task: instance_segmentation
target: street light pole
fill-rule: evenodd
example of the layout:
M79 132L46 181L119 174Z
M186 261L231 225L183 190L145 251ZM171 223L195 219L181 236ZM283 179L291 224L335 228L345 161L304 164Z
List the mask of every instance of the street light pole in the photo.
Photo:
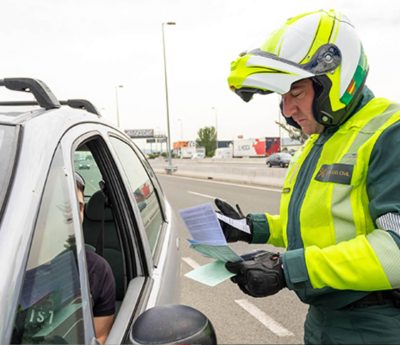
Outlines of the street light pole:
M123 88L123 85L117 85L116 87L115 85L115 89L116 105L116 111L117 127L121 126L120 125L119 110L118 90L119 88Z
M217 109L214 107L210 108L213 109L215 114L215 124L216 140L216 150L218 147L218 122Z
M169 114L168 90L167 75L167 70L166 51L165 47L164 26L167 25L176 25L176 23L174 22L166 22L162 23L162 39L163 47L164 69L164 78L165 84L166 104L167 126L167 141L168 161L168 165L166 169L167 174L172 174L173 169L172 165L171 148L170 125Z
M180 122L180 140L183 141L183 120L180 118L179 117L177 121Z
M279 146L280 148L279 150L281 153L282 149L282 140L281 129L281 125L278 125L279 135ZM278 112L278 123L281 123L281 112Z

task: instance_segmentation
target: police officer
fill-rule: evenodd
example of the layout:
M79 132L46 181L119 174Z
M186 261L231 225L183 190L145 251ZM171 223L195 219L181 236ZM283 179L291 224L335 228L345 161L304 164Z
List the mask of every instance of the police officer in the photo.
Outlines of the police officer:
M221 222L227 241L243 241L251 243L265 243L287 248L286 252L281 255L264 251L244 256L244 261L225 265L236 275L232 280L246 293L255 297L269 296L286 287L294 291L303 302L310 305L305 324L304 340L306 344L400 344L400 314L398 294L400 283L400 106L384 98L376 98L365 85L368 71L368 63L362 44L350 20L339 12L322 10L295 16L270 35L261 47L241 54L231 65L231 72L228 79L230 88L247 103L254 94L278 93L281 97L281 111L287 122L309 135L309 139L293 158L283 185L279 215L251 213L245 217L251 229L250 235ZM243 218L242 214L223 201L216 199L216 204L222 213L232 218Z

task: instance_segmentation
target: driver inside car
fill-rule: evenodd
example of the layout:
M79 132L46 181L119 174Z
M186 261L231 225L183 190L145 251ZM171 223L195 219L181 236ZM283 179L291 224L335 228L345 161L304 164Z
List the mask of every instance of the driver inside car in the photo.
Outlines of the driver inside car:
M86 255L88 274L89 278L90 292L92 303L93 317L96 337L100 344L104 344L111 329L114 320L116 293L115 279L111 268L108 262L102 257L86 246ZM79 204L80 218L82 224L84 217L84 193L85 183L83 178L79 174L75 172L75 178L77 190L77 197Z

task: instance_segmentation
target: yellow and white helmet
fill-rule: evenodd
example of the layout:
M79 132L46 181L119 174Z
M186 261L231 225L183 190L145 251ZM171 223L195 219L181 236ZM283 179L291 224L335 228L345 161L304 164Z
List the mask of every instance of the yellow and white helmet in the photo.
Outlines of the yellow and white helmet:
M315 93L313 108L314 116L318 122L326 126L335 126L343 122L358 102L368 73L368 63L360 40L353 26L347 17L340 13L333 10L328 11L321 10L313 12L305 13L289 19L281 28L273 32L264 44L259 48L241 54L231 65L231 72L228 79L229 87L247 103L255 93L267 94L274 92L282 95L289 91L293 83L302 79L311 78L313 82Z

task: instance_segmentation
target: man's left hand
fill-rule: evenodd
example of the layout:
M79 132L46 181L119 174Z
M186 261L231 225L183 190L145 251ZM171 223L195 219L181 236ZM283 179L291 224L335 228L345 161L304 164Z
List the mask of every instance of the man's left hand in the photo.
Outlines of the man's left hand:
M237 275L230 279L238 285L243 292L253 297L264 297L272 295L278 292L286 286L283 270L279 253L274 253L266 251L256 251L258 252L242 255L243 261L235 262L227 262L226 267L229 271Z

